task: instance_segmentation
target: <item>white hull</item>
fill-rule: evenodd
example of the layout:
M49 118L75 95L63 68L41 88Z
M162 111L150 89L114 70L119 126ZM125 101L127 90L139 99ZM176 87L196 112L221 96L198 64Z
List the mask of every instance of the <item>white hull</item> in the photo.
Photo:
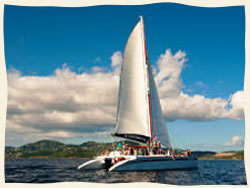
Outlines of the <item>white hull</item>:
M190 169L197 168L198 166L197 161L195 158L191 157L180 157L174 158L167 156L158 155L150 156L136 156L138 157L131 155L122 155L119 157L124 157L125 159L114 164L107 170L112 171L150 171L167 170ZM76 169L91 170L104 169L105 167L105 160L106 158L111 159L113 159L117 156L100 156L96 158L96 159L88 161L77 167L79 168Z
M91 170L102 169L105 162L103 160L96 158L98 159L91 160L84 163L77 167L77 169Z
M113 155L111 152L111 155L107 156L99 156L92 160L86 162L82 164L77 167L78 171L79 169L86 170L91 170L104 169L105 167L105 159L107 158L111 159L115 159L117 157L123 157L127 160L131 159L135 159L136 157L137 156L129 155L119 155L121 154Z
M112 166L109 170L110 171L148 171L169 170L174 170L189 169L193 169L198 167L197 160L193 158L184 157L180 158L176 158L174 159L170 157L164 156L166 157L160 156L141 156L143 157L138 157L135 159L133 159L122 161Z

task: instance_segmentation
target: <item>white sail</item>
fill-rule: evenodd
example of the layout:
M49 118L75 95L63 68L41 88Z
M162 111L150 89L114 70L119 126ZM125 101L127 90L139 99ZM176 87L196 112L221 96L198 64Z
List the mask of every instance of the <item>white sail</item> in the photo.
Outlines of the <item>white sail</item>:
M154 139L155 137L158 142L159 140L161 144L166 147L171 148L171 146L168 133L167 131L166 124L163 117L160 103L156 87L151 68L149 66L149 76L150 94L150 102L151 112L152 130L152 136Z
M129 38L125 49L121 71L117 115L117 121L115 133L114 135L132 140L139 141L145 143L149 140L152 140L155 136L165 147L170 147L169 137L166 129L166 125L163 118L159 99L151 70L147 61L146 46L145 40L143 19L141 19L132 32Z
M121 70L120 83L118 104L117 117L117 122L116 126L115 135L118 136L134 140L140 141L145 143L151 136L150 126L148 98L147 91L148 91L147 74L146 60L145 55L143 22L142 18L135 27L132 32L127 42L124 54L122 67Z

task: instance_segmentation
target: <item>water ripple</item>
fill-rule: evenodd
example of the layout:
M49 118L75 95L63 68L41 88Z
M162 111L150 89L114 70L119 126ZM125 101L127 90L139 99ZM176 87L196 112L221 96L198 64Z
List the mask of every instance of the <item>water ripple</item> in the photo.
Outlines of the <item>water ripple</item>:
M218 184L227 185L246 185L247 183L245 172L244 161L229 161L231 160L223 161L212 161L214 160L206 161L199 161L199 168L194 170L187 170L148 172L107 172L106 170L84 171L75 168L86 160L80 159L5 159L5 179L6 183L43 183L68 182L76 181L81 182L111 183L141 182L155 182L164 184L183 185L214 185Z

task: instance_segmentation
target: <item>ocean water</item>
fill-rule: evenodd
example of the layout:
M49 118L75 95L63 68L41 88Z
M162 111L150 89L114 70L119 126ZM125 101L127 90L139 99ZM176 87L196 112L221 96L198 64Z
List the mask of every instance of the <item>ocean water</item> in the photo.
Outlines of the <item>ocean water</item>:
M86 171L82 170L77 170L76 167L87 160L81 159L5 159L5 183L43 183L66 182L85 182L108 183L144 182L153 182L165 184L182 185L214 185L218 184L225 185L246 185L247 183L244 165L244 161L232 160L202 160L198 161L199 167L198 169L188 170L173 170L167 171L145 172L108 172L105 170L90 170Z

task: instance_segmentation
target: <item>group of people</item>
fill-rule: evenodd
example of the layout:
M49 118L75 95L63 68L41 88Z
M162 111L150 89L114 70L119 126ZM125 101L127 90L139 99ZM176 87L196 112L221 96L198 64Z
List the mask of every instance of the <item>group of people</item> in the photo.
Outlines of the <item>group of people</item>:
M119 142L117 150L121 153L119 154L128 155L165 155L167 154L168 156L177 157L172 153L174 152L170 149L167 150L167 153L161 148L161 144L160 141L153 141L151 147L150 147L149 143L147 143L147 147L135 146L130 146L126 144L122 146ZM184 157L184 156L189 157L191 156L191 152L189 149L184 152L185 153L179 153L177 156ZM107 152L103 152L102 155L106 155L106 156L110 154L110 151L108 150L105 151Z
M127 155L149 155L148 149L146 148L136 148L130 147L126 145L125 146L123 150L122 154Z
M121 149L122 148L122 151L121 151L123 155L164 155L165 153L161 147L161 145L160 141L154 141L154 143L153 141L151 146L150 148L150 144L148 141L147 146L148 147L139 147L137 146L133 147L126 145L122 146L124 147L119 147L118 148L120 151Z
M161 154L165 154L165 153L161 147L160 141L156 141L152 143L152 153L155 155Z

